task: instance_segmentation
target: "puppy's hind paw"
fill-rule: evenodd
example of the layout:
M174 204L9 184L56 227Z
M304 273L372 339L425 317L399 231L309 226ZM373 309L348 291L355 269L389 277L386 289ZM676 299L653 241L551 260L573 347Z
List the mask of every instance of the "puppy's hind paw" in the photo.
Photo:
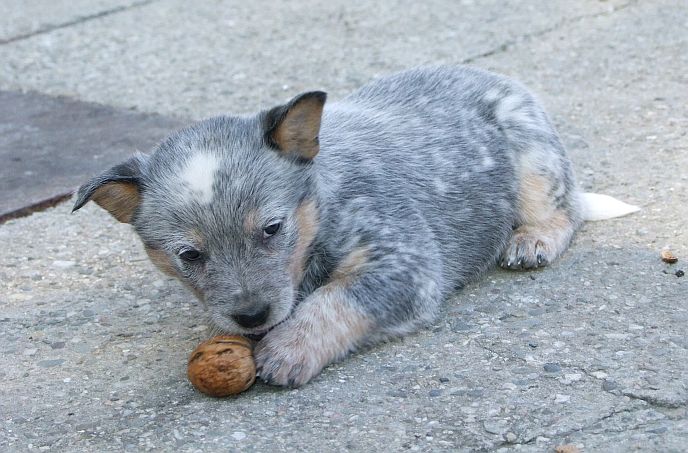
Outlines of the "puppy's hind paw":
M527 233L516 232L512 237L500 260L500 266L505 269L514 270L527 270L545 266L549 264L551 255L546 244L546 242L531 234Z

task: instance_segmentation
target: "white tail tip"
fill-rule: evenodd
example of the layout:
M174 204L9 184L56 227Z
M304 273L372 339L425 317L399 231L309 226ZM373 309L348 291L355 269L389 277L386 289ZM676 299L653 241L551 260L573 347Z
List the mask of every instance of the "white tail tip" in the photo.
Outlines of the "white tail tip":
M624 216L639 211L639 207L625 203L610 196L601 194L591 193L582 193L581 198L583 214L583 219L587 221L593 221L609 219Z

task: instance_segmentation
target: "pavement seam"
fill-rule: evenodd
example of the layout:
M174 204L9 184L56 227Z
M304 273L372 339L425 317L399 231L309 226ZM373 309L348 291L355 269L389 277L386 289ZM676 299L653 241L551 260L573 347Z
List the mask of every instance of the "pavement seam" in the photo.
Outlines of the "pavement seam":
M651 395L639 395L633 391L616 389L612 390L603 390L607 393L620 397L627 397L633 400L642 401L652 408L673 409L677 409L688 406L688 401L684 400L675 403L662 400ZM567 367L575 369L583 373L594 381L606 380L604 379L600 379L595 376L583 366L571 364Z
M100 18L126 11L153 3L160 0L141 0L126 6L119 6L92 14L79 17L70 21L65 22L58 24L50 24L31 32L18 35L4 39L0 39L0 45L10 44L16 42L32 38L32 37L49 33L53 31L62 29Z
M495 451L505 447L520 445L533 445L539 436L554 438L565 438L575 433L585 433L597 424L620 414L624 414L631 413L650 408L663 408L674 409L682 407L684 405L667 405L662 402L658 402L646 397L641 397L632 394L603 391L619 397L627 396L637 401L642 401L642 405L626 408L619 410L612 408L611 412L579 428L571 429L553 435L545 436L544 433L532 435L524 440L512 442L505 440L484 451ZM515 361L527 362L525 359L513 356L506 356L501 353L496 351L485 345L479 339L475 338L471 341L482 349L493 354L495 356L507 361ZM573 365L562 365L562 367L574 369L580 371L588 377L594 382L601 380L594 376L583 366ZM636 430L646 425L646 423L638 423L629 430ZM616 430L605 430L601 434L612 432L621 432Z
M643 406L620 409L619 410L612 408L611 412L598 418L591 422L579 428L570 429L565 431L555 433L554 435L545 435L545 433L532 435L528 438L522 441L510 442L505 440L494 446L490 451L496 451L505 447L520 445L531 445L536 442L538 437L546 437L550 439L565 439L569 436L576 433L597 434L604 434L612 432L621 432L629 430L635 430L647 424L644 423L638 423L633 427L628 429L616 430L604 430L600 433L585 433L597 424L621 414L627 414L646 409L647 408Z
M540 37L566 26L580 22L587 19L593 19L599 17L610 16L617 12L638 4L638 0L631 0L623 4L613 7L612 10L591 14L585 14L574 17L570 19L564 19L560 20L551 26L534 32L524 34L508 40L496 47L492 49L476 55L461 60L460 64L470 64L480 59L506 52L515 45L525 41Z
M17 209L4 213L0 213L0 226L7 221L29 216L34 213L43 211L52 207L54 207L70 199L73 195L73 191L66 192L62 192L50 197Z
M624 391L622 395L632 399L642 401L646 403L651 407L669 409L678 409L687 406L688 402L684 401L676 402L676 403L664 401L659 398L649 395L645 396L639 395L632 391Z

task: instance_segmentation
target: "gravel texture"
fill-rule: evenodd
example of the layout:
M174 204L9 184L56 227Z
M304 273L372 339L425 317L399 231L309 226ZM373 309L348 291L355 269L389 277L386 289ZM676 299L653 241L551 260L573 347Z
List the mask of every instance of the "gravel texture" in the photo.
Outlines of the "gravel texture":
M116 224L107 214L91 204L72 216L67 204L0 225L0 285L0 379L0 451L109 451L281 451L553 451L557 445L571 444L583 451L685 451L688 440L688 278L677 276L688 267L688 155L686 148L688 89L688 9L674 2L519 2L518 7L495 2L453 2L405 3L385 0L366 7L344 2L282 4L270 7L214 2L192 7L188 2L159 1L0 46L0 88L37 90L152 112L201 116L223 110L244 111L279 101L302 89L323 87L337 97L372 76L417 63L465 61L519 77L538 92L548 106L573 157L581 185L641 205L644 211L626 218L585 225L568 253L550 268L529 273L492 272L448 301L443 315L433 327L408 338L373 348L332 366L310 384L295 391L258 385L236 398L217 400L196 393L185 378L187 355L210 334L199 307L184 288L155 271L127 225ZM668 245L680 259L676 264L662 263L659 254Z

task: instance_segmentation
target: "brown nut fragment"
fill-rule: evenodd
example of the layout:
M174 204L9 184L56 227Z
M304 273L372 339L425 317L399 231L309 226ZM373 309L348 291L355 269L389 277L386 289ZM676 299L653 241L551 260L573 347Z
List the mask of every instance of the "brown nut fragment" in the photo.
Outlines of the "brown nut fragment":
M221 397L240 393L247 389L254 383L256 375L256 367L252 352L252 345L249 340L241 336L217 336L198 345L190 356L188 364L188 378L196 389L210 396Z
M580 453L580 451L575 445L571 444L566 444L564 445L560 445L556 447L555 448L555 453Z
M661 259L666 263L672 264L677 262L678 258L668 249L663 249L661 252Z

